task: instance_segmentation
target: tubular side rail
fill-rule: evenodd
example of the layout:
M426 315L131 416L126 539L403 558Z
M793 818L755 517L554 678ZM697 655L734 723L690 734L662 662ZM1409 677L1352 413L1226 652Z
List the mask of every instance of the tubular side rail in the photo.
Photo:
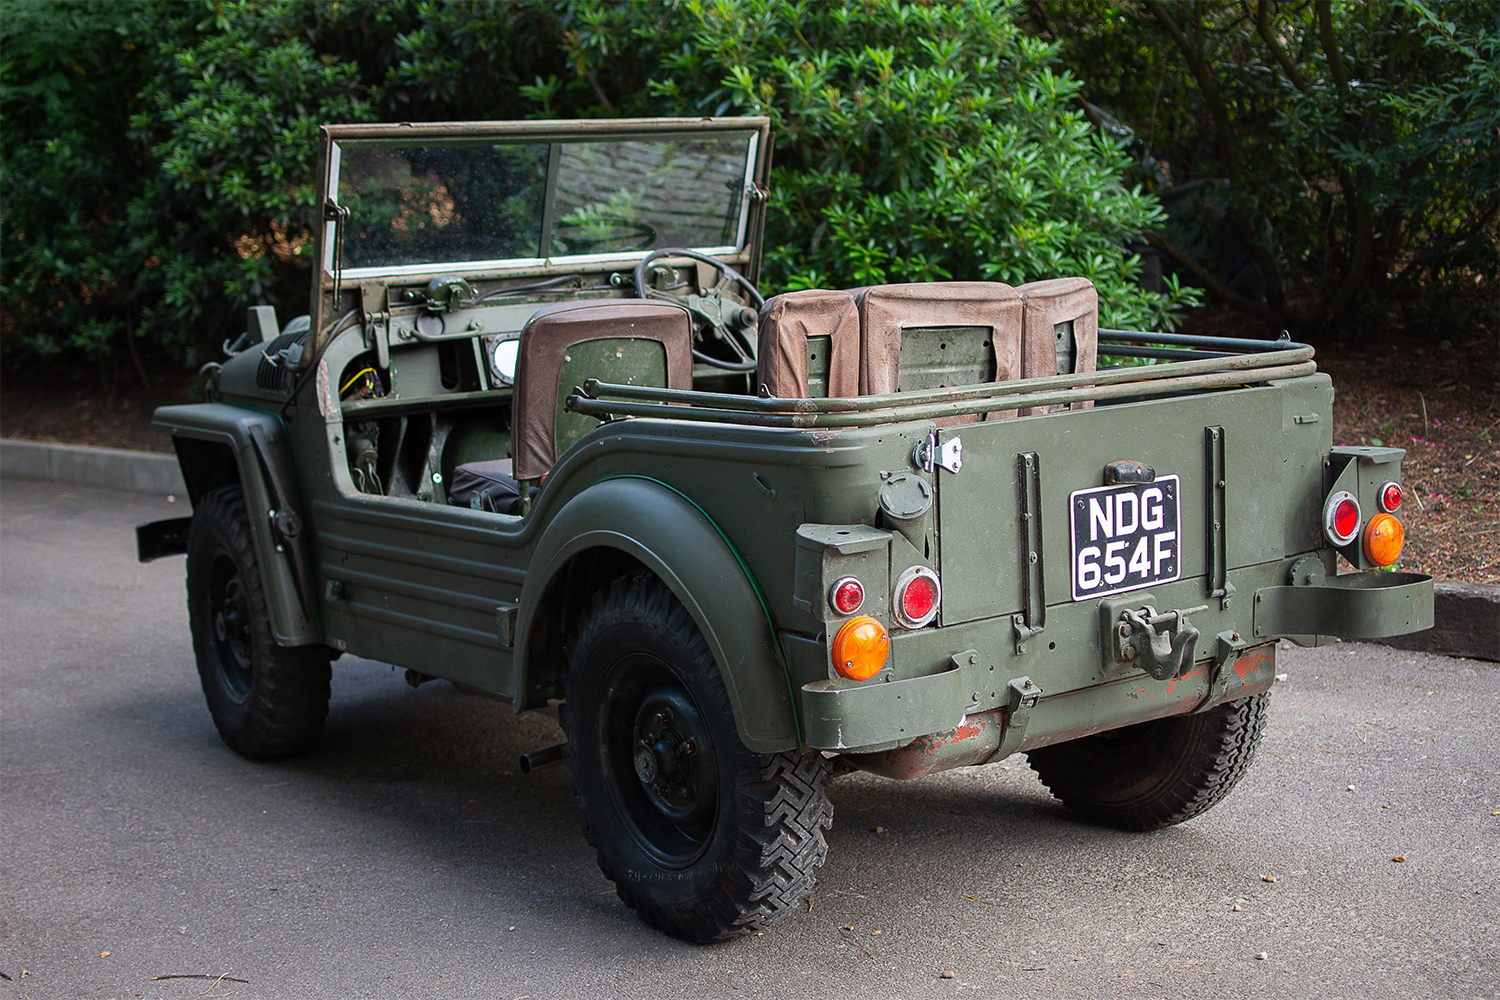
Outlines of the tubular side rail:
M566 410L605 419L628 416L797 428L872 426L904 420L920 420L1085 401L1161 395L1298 378L1316 372L1310 349L1265 354L1252 365L1226 364L1224 359L1095 372L1049 378L865 397L817 400L740 397L710 393L606 384L593 379L566 400ZM1274 355L1305 355L1305 360L1277 356L1285 364L1264 366L1264 360ZM1212 365L1215 370L1203 371L1196 366Z
M1092 372L866 396L806 399L740 396L696 391L601 383L595 379L587 380L576 397L583 401L600 398L709 407L750 412L787 413L855 412L941 402L947 403L1067 389L1147 382L1225 372L1246 373L1238 381L1268 381L1263 372L1311 361L1315 351L1309 346L1301 344L1253 355L1221 355L1170 364L1103 369Z

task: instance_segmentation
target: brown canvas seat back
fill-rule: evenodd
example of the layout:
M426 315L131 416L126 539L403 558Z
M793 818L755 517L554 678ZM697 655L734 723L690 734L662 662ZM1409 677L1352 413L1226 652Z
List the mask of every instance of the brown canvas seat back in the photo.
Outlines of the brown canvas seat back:
M1090 279L1075 277L1046 280L1028 283L1017 288L1023 304L1023 375L1028 378L1064 374L1090 372L1096 370L1098 342L1098 308L1096 291ZM1090 408L1092 401L1071 403L1073 409ZM1025 413L1043 412L1044 408L1026 408Z
M685 308L667 302L627 300L553 304L536 311L520 335L513 413L513 453L516 479L529 480L543 476L574 441L599 425L597 419L564 411L564 402L574 388L590 377L609 383L657 386L679 389L692 389L691 317Z
M784 398L841 397L859 395L860 323L855 300L850 291L811 289L779 294L769 299L760 312L758 346L757 387L764 387L772 397Z
M993 282L941 282L874 286L856 291L862 334L860 394L868 395L1009 380L1022 377L1021 299L1009 285ZM976 422L980 417L973 415L938 419L939 426ZM1014 415L1015 410L987 415L989 419Z

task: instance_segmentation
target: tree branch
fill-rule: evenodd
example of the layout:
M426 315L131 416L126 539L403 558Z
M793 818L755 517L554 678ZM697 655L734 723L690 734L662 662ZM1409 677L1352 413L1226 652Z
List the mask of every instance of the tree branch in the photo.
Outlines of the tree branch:
M1227 175L1232 182L1238 183L1241 179L1240 158L1233 137L1232 127L1213 72L1201 50L1188 38L1161 0L1146 0L1146 5L1154 17L1171 36L1187 62L1189 70L1203 93L1214 125L1216 143L1219 147Z
M1307 82L1275 37L1271 21L1271 5L1265 0L1257 0L1255 21L1256 29L1273 57L1291 83L1304 93L1308 92L1309 87Z
M1331 5L1329 0L1318 0L1316 7L1317 18L1320 42L1328 62L1331 75L1335 84L1347 99L1350 95L1347 74L1339 50L1331 19Z
M1148 230L1145 234L1149 244L1167 255L1189 271L1211 291L1235 309L1268 321L1272 318L1271 310L1266 304L1249 298L1234 291L1224 284L1197 260L1185 252L1159 231Z

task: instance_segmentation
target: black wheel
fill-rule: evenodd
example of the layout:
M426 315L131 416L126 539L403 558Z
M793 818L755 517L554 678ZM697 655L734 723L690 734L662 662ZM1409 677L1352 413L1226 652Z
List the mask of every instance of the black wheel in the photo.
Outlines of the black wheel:
M1139 831L1156 829L1190 820L1221 801L1248 770L1264 727L1268 694L1220 705L1199 714L1166 718L1032 751L1028 755L1031 766L1054 795L1082 817L1108 826Z
M709 648L689 615L665 586L649 575L636 573L598 592L584 615L570 655L565 721L575 797L584 813L585 832L606 877L615 882L620 898L651 924L676 937L699 942L727 938L759 930L807 897L828 851L824 832L831 824L832 808L825 794L829 768L820 753L754 754L738 738L725 687Z
M330 655L322 646L290 648L277 645L272 636L265 592L253 548L250 524L241 488L233 485L205 493L195 510L188 538L187 583L190 624L201 682L212 718L224 741L235 751L252 760L285 756L306 749L321 733L330 696Z

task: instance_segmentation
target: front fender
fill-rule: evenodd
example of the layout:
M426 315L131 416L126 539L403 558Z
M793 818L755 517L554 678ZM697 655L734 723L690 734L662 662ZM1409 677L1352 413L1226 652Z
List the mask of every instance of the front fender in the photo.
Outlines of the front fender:
M573 559L595 548L613 549L628 555L656 575L682 603L702 633L723 677L741 740L752 751L766 753L799 748L799 735L784 662L756 584L726 537L699 507L667 485L643 478L626 477L602 481L569 500L548 525L531 560L520 600L516 641L517 692L529 691L530 650L540 623L547 620L543 601Z
M291 539L278 536L271 524L271 513L279 508L295 510L297 501L285 425L277 414L219 403L161 406L153 414L153 425L171 432L184 479L195 504L206 490L235 481L220 468L230 460L245 497L256 556L266 590L272 633L276 641L283 646L301 646L321 641L312 613L315 600L307 570L305 534ZM279 504L276 494L285 493Z

